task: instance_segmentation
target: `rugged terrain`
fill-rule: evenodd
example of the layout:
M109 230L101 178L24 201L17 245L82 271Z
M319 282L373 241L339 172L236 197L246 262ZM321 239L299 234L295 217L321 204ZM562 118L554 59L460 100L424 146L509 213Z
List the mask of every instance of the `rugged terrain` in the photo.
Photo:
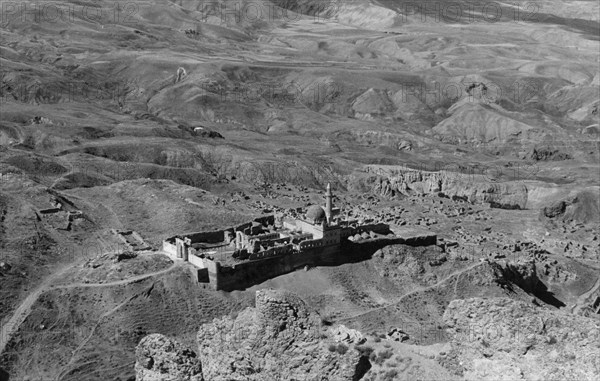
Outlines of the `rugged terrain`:
M533 379L555 380L578 379L593 379L598 372L599 362L598 356L600 331L597 320L563 314L506 298L488 299L474 298L466 300L456 300L450 303L444 317L452 336L451 344L452 348L446 355L445 361L453 362L458 372L464 375L466 379L479 379L502 375L504 379L518 380Z
M201 326L197 336L197 353L159 334L150 335L142 340L136 350L136 379L140 381L169 380L323 380L459 379L474 380L538 380L593 379L599 368L598 357L600 326L597 320L561 313L526 302L516 301L508 297L459 299L450 302L443 318L450 337L449 342L442 345L405 345L408 335L403 329L395 328L384 334L365 335L341 325L331 327L329 322L308 309L301 299L292 293L272 290L256 291L256 307L243 310L235 319L228 316Z
M241 376L243 367L227 373L215 348L246 357L238 363L261 367L262 374L273 375L289 358L283 343L268 335L254 338L271 344L282 356L267 363L215 339L195 340L204 329L245 323L255 331L272 324L260 319L262 289L295 292L289 303L321 321L312 323L325 336L322 342L314 330L298 341L315 350L298 368L313 373L331 359L331 377L372 379L482 379L513 378L585 379L598 373L597 345L600 251L599 3L592 1L451 2L274 0L269 2L152 0L124 2L86 1L2 1L0 51L0 376L12 380L128 380L136 375L136 356L150 378L158 363L140 362L143 353L171 353L163 360L175 379L199 374L200 365L205 378ZM223 293L197 287L190 266L172 262L158 250L162 239L177 233L227 227L266 213L297 214L297 209L322 201L322 189L331 182L338 207L351 218L382 220L395 229L425 229L438 234L438 245L422 248L395 245L382 249L366 261L287 274L245 290ZM461 324L482 325L497 318L509 332L519 323L532 335L530 349L521 352L509 342L461 341ZM333 354L325 343L337 337L328 331L341 325L366 337L368 348ZM116 231L136 231L150 247L131 256ZM371 369L350 374L346 365L368 357ZM179 358L190 358L184 368L170 364ZM545 328L534 326L539 315Z

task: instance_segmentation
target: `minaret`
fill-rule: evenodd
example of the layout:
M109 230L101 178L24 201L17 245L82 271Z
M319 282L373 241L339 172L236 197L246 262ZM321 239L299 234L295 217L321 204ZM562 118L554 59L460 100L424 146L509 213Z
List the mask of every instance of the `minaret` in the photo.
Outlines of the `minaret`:
M327 185L325 197L326 199L326 205L325 212L328 225L329 224L331 224L332 212L332 196L330 183L327 184Z

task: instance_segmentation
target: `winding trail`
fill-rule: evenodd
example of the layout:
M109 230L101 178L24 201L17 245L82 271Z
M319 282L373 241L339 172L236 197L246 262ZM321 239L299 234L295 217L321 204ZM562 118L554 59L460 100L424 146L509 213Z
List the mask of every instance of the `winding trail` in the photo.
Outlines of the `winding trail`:
M134 277L128 278L122 280L104 283L74 283L63 285L58 285L50 287L49 289L58 289L79 288L102 287L106 287L120 285L124 285L137 282L142 281L148 278L157 276L165 274L171 271L177 267L179 267L179 263L174 263L168 267L164 269L140 275Z
M121 280L112 282L102 283L75 283L64 285L51 285L56 281L62 277L65 272L75 265L65 267L47 277L36 289L27 296L14 312L11 317L0 329L0 355L4 352L6 346L12 337L30 314L33 306L40 296L45 292L56 289L61 289L95 287L107 287L135 283L153 277L165 274L180 266L181 265L176 262L164 269Z
M6 344L10 341L10 339L29 315L33 305L38 299L40 295L51 288L51 284L62 276L66 271L73 266L67 266L54 273L49 276L32 292L27 296L14 312L10 319L4 324L3 323L0 332L0 355L4 352Z

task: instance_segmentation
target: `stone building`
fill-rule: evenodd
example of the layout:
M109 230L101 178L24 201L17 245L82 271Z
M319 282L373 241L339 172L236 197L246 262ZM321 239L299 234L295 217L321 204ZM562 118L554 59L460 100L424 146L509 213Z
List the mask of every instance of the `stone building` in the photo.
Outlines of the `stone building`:
M176 235L163 241L163 249L172 259L190 262L198 268L198 279L209 284L213 289L232 289L241 288L259 278L272 277L286 273L307 265L313 265L327 258L339 261L343 246L357 243L354 237L365 236L364 241L388 240L396 238L387 225L382 223L368 224L360 224L356 221L339 219L339 209L333 207L331 187L328 183L325 195L325 207L314 205L308 208L303 218L276 220L273 215L258 218L251 222L223 230Z

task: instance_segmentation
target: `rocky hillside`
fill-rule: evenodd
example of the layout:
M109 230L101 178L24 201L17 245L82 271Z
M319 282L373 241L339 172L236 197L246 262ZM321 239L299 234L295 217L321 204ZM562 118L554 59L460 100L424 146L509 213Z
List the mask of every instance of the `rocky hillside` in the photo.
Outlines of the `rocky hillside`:
M465 300L455 300L450 303L444 315L444 321L447 325L452 336L452 350L444 357L443 361L448 361L447 366L453 368L469 380L574 380L593 379L600 371L598 352L600 348L600 325L597 320L567 314L554 310L541 308L534 305L506 298L483 299L474 298Z
M144 338L139 344L136 350L136 379L147 381L203 381L202 370L201 364L195 352L184 348L181 344L174 341L161 334L152 334Z
M287 291L262 290L256 292L256 307L244 310L235 318L228 316L201 326L197 334L198 354L160 334L152 334L141 340L136 351L136 381L175 380L179 381L306 380L396 380L398 375L424 376L434 367L438 372L448 372L445 379L486 380L575 380L593 379L599 370L598 356L600 325L598 320L568 314L531 303L503 297L486 299L478 298L453 300L447 307L443 317L443 324L450 337L449 343L430 345L401 344L394 335L367 335L343 326L325 327L318 315L310 311L299 297ZM408 374L401 373L412 363L426 363L428 358L438 363L428 365L429 369L414 369ZM385 368L380 366L389 358L395 358Z
M200 363L193 352L182 349L180 345L160 335L150 335L141 341L136 351L136 377L137 381L176 380L202 381L202 373L207 380L218 381L279 380L308 380L317 379L338 380L358 380L368 371L369 363L354 346L336 343L335 331L322 326L320 316L310 311L300 298L286 291L261 290L256 292L256 307L244 310L235 318L225 316L201 327L197 335Z
M334 341L326 332L322 331L320 317L309 311L303 301L295 295L282 291L261 291L256 292L256 308L242 311L236 319L225 317L203 326L198 333L199 352L204 365L205 376L211 380L271 380L311 379L317 376L335 380L348 380L359 379L362 372L368 370L361 367L360 354L353 348L338 345L333 351L329 347Z

